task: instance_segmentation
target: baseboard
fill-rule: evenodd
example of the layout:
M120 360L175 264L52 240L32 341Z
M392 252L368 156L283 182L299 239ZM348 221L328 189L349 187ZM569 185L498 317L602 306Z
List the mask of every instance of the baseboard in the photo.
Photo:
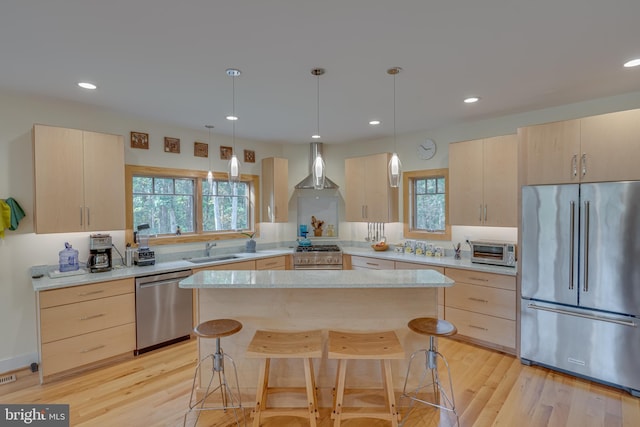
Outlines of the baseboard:
M7 372L0 374L0 378L8 376L15 375L16 379L15 381L6 383L0 385L0 396L16 391L39 384L40 380L38 372L32 372L29 366L21 369Z

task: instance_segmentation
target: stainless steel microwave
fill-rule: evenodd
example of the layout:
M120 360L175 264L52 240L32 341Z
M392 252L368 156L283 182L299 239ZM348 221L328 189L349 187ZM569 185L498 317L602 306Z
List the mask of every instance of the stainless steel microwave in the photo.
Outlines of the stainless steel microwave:
M516 246L514 243L495 241L470 241L471 251L471 262L476 263L489 264L493 265L515 267L516 263Z

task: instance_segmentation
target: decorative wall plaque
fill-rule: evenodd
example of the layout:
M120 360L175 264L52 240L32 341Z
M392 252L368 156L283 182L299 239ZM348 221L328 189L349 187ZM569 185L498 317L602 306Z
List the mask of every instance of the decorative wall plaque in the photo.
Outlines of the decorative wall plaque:
M231 157L233 153L233 149L232 147L224 146L220 146L220 158L223 160L229 160Z
M208 143L194 142L194 156L207 158L208 156Z
M244 153L244 162L247 163L255 163L255 151L251 150L246 150L245 148Z
M148 133L136 132L131 131L131 148L144 149L149 149L149 137Z
M165 137L164 140L164 150L165 152L174 153L180 153L180 139L176 138L169 137Z

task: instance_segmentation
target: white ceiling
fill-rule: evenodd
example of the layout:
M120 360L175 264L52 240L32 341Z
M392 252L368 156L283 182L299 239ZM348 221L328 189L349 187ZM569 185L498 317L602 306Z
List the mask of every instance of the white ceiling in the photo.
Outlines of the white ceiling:
M0 88L78 101L206 132L204 124L214 124L218 133L231 134L232 124L224 118L232 109L232 79L224 73L229 66L241 69L242 75L236 79L236 137L272 142L308 143L316 128L316 78L309 73L314 66L327 69L320 79L320 129L323 143L335 143L386 137L393 134L393 79L385 70L396 65L405 70L396 77L396 129L401 134L640 90L640 67L625 70L621 63L640 56L640 0L371 0L233 0L1 0L0 13ZM95 82L99 89L90 93L74 85L79 81ZM480 96L482 101L472 106L461 101L470 95ZM383 121L377 128L367 124L373 117Z

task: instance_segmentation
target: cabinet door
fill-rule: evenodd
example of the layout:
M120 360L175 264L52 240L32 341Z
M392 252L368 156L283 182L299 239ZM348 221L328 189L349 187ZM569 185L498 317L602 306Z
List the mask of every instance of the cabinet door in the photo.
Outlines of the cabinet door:
M366 203L364 191L365 185L365 160L362 156L355 158L349 158L345 159L345 208L346 220L356 222L366 221L364 212Z
M483 147L482 140L476 140L449 144L449 165L450 193L449 197L450 203L450 219L452 225L482 225L484 216L483 189Z
M581 146L580 161L580 173L582 182L594 182L632 180L640 180L640 168L638 164L640 155L640 109L583 118L580 122Z
M484 197L483 222L485 226L508 227L518 227L517 210L518 181L517 170L517 135L507 135L485 139L483 145L483 193Z
M262 204L262 221L267 222L288 222L288 159L270 157L262 160L262 181L263 185Z
M365 157L364 171L365 181L364 191L366 206L365 210L367 222L394 222L398 221L398 189L389 187L387 167L391 155L387 153L383 153Z
M124 172L124 145L123 136L83 131L84 151L84 184L85 230L89 231L108 230L124 230L125 217Z
M578 172L579 166L580 140L580 120L570 120L527 127L519 129L519 137L525 151L525 185L537 185L552 184L575 183L579 182L579 176Z
M34 154L35 210L35 232L40 233L49 233L83 231L84 227L83 172L83 148L82 131L78 130L47 126L35 125L33 130Z

